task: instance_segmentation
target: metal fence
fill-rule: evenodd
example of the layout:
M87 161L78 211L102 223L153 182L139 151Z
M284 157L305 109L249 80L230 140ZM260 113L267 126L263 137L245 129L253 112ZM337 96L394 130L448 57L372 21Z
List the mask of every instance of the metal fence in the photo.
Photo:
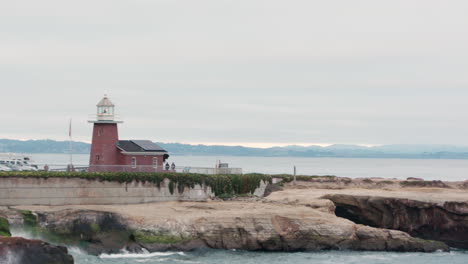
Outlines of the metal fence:
M242 169L240 168L213 168L193 167L176 167L176 172L190 173L209 174L242 174Z
M87 172L85 171L94 172L160 172L192 173L205 174L242 174L242 168L223 168L203 167L183 166L179 166L171 167L161 166L155 167L151 165L135 165L137 166L127 165L73 165L73 166L61 164L41 164L38 166L39 170L58 171L70 171Z

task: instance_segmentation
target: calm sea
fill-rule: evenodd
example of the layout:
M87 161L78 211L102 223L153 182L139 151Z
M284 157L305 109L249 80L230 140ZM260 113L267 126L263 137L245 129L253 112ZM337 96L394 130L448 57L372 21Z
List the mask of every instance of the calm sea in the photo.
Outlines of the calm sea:
M297 174L312 175L332 175L355 178L362 177L377 177L405 179L409 177L416 177L431 180L463 181L468 180L468 160L428 159L382 159L360 158L313 158L269 157L247 157L225 156L171 156L169 162L174 162L177 166L202 167L214 167L217 160L229 163L229 166L235 168L242 168L244 173L255 172L273 174L286 173L293 174L293 166L297 166ZM69 161L69 156L65 154L29 154L36 164L61 165L63 168ZM89 161L89 155L83 154L78 154L73 156L73 163L77 165L87 165Z

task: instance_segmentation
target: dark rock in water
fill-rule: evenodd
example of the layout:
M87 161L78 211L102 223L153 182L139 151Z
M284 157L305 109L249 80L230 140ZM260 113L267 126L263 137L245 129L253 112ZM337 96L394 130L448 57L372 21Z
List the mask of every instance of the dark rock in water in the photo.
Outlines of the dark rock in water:
M377 227L404 231L415 237L445 242L452 247L468 249L468 202L449 202L449 201L437 203L433 202L427 202L405 199L380 197L345 195L328 195L324 197L334 202L336 206L336 215L351 220L356 223Z
M16 237L0 237L0 263L17 264L73 264L74 262L73 257L68 254L67 248L60 246L55 246L39 240L32 240Z
M59 212L49 213L38 213L38 224L42 230L69 243L82 244L86 245L84 249L89 253L95 255L102 253L117 253L126 246L129 240L131 233L124 219L116 214L108 212L102 212L90 210L82 210L78 211L72 210L64 210Z

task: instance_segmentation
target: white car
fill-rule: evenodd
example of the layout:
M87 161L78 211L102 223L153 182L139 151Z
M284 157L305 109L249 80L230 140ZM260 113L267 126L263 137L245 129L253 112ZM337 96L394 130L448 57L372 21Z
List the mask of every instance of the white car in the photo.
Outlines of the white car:
M12 171L12 169L6 166L2 165L0 165L0 171Z
M21 165L21 170L24 171L38 171L38 169L32 166L27 165L23 165L22 167Z

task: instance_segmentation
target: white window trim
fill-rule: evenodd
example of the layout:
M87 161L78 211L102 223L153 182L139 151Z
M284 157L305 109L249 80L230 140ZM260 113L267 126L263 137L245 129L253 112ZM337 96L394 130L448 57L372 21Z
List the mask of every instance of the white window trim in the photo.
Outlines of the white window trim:
M131 164L132 168L136 168L137 166L137 161L136 157L132 157Z

